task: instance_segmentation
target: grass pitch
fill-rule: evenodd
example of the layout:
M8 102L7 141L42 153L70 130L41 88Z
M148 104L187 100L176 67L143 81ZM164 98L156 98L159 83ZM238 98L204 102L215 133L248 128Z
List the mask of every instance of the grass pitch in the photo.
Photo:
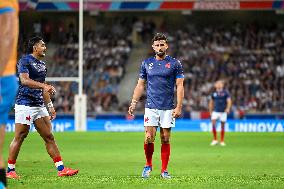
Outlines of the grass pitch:
M284 188L284 133L226 133L226 138L227 146L223 147L217 146L213 147L209 146L211 139L211 133L173 132L171 141L172 145L172 149L171 158L168 169L169 173L174 177L170 180L163 180L159 178L161 164L160 159L160 146L159 135L157 135L153 160L153 171L150 179L144 180L140 177L145 160L144 159L143 141L144 133L106 133L108 132L66 133L55 133L56 140L59 146L65 165L66 166L80 169L79 174L73 177L63 178L58 178L56 172L53 162L45 151L45 147L43 141L37 133L30 133L23 145L17 161L16 169L21 178L20 180L9 180L9 189L20 189L33 188L48 189L79 188L83 189L88 188L105 188L109 189L116 188L149 188L153 189L162 188L172 188L177 189L188 188ZM13 137L13 133L7 133L4 153L5 160L7 157L8 145Z

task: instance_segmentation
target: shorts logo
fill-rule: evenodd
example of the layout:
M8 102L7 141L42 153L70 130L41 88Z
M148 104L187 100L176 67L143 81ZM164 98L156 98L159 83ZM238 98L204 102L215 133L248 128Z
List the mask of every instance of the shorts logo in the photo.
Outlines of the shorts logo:
M171 123L172 126L174 123L174 118L172 118Z
M28 121L32 120L31 119L30 115L26 117L26 120Z
M170 63L168 63L164 66L169 69L170 69Z
M149 119L147 116L144 120L144 122L148 123Z

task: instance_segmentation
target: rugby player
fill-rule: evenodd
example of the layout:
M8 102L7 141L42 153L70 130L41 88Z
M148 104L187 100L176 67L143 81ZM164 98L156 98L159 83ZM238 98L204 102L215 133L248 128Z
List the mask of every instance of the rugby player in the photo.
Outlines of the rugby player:
M161 172L161 178L170 179L171 177L167 170L167 168L170 156L170 144L171 128L175 127L175 119L181 115L182 109L182 103L184 96L184 89L183 85L184 79L183 69L180 61L166 54L168 47L168 41L167 36L161 33L157 33L152 40L152 47L155 53L155 56L148 58L142 62L138 82L134 90L130 106L129 107L128 114L133 115L136 105L145 89L145 83L147 86L147 98L145 106L144 123L145 131L144 150L146 159L146 163L143 170L142 175L143 178L148 178L152 169L152 157L154 150L154 144L157 128L160 127L161 151L161 159L162 163ZM177 105L174 104L175 88L176 86Z
M56 115L56 112L51 101L50 96L56 92L54 87L45 83L46 73L47 73L46 64L41 59L45 57L46 50L46 46L42 38L38 37L34 37L29 40L27 50L28 54L24 56L18 61L17 68L17 73L20 79L18 92L15 105L15 135L10 145L8 161L7 176L9 178L18 179L19 177L16 172L15 169L16 160L18 156L22 143L29 133L30 127L33 124L45 143L46 149L49 155L53 160L58 172L58 176L72 176L78 173L78 171L64 166L61 156L53 135L52 132L51 120L55 119Z
M6 172L4 166L3 158L2 154L4 141L5 130L8 119L8 115L11 108L13 106L15 97L17 92L18 84L16 74L17 52L18 32L19 28L18 19L18 0L2 0L0 3L0 24L1 28L0 31L0 189L7 187L6 176Z
M214 146L218 144L216 127L216 123L218 119L220 120L221 124L221 130L220 143L221 147L226 145L224 141L225 133L225 124L227 120L227 114L229 114L231 108L232 102L230 95L228 91L224 89L224 83L222 80L218 80L215 84L215 90L211 95L211 97L209 103L209 110L211 117L212 126L213 140L210 145Z

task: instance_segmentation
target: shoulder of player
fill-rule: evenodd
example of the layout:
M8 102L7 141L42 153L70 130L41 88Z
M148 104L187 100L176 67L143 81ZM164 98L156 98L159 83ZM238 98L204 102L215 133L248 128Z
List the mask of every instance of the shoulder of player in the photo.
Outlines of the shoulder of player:
M181 64L181 62L177 59L168 55L167 55L166 59L167 58L169 62L171 62L175 64Z
M215 91L213 91L210 96L214 98L215 97L217 96L217 92Z
M225 94L230 95L230 92L226 89L224 90Z
M146 64L150 63L154 61L154 58L152 57L150 57L142 61L142 64Z
M30 58L29 55L23 55L19 60L18 62L25 63L29 63L30 62Z
M21 63L26 63L27 64L34 63L36 59L32 56L30 55L23 55L19 60L18 62ZM45 64L45 62L41 60L39 60L40 63Z

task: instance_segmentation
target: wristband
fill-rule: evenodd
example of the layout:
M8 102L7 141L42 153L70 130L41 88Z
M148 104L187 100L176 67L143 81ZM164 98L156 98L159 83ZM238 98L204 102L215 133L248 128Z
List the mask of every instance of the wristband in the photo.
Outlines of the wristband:
M52 101L50 101L47 105L48 108L53 108L54 107Z

